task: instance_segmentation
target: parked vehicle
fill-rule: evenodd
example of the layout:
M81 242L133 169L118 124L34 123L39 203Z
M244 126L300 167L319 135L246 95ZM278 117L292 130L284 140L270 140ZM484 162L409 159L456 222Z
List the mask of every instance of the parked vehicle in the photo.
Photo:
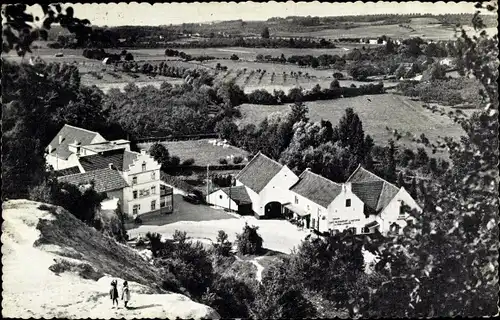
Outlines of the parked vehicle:
M65 55L61 52L57 53L56 52L55 57L62 57Z
M184 196L183 197L184 201L195 204L199 204L204 203L203 196L201 193L202 192L192 192Z

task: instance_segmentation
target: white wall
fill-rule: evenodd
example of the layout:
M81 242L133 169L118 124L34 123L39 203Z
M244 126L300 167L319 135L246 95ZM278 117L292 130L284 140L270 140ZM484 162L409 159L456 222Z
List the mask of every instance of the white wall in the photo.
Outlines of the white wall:
M50 165L55 169L53 170L60 170L75 166L79 166L78 156L75 154L71 154L68 158L67 160L61 159L59 158L55 155L46 155L46 163Z
M124 189L124 202L126 202L124 211L129 214L133 214L133 205L140 205L138 212L139 215L151 211L151 203L154 199L156 202L156 210L159 210L160 206L160 164L147 154L140 154L134 163L131 165L129 170L123 173L125 179L130 186L130 187ZM148 190L150 195L140 196L140 190ZM146 170L142 172L142 163L146 161ZM133 191L137 191L138 195L137 199L133 199ZM151 187L156 187L155 194L151 194ZM137 177L137 184L132 184L133 180L133 177ZM153 180L152 175L153 171L155 175Z
M91 144L96 143L100 143L108 141L104 138L98 133L97 134L91 142Z
M406 220L410 217L408 213L404 213L403 215L400 215L400 210L402 202L411 208L420 211L422 210L419 206L407 191L402 187L396 195L381 213L377 221L379 221L381 233L385 233L389 232L391 226L395 221L400 227L400 233L402 233L402 230L407 224Z
M316 228L317 221L319 221L319 232L328 231L328 209L290 190L289 193L289 200L286 202L290 202L294 206L302 208L302 210L310 214L310 223L309 227L312 229ZM298 203L295 202L295 197L297 197ZM313 225L313 218L315 225Z
M290 192L289 188L296 183L299 179L287 166L283 166L281 170L274 176L260 193L259 195L260 199L260 203L259 207L253 210L261 216L265 214L264 208L267 203L276 201L282 204L288 202L290 198Z
M232 200L229 197L225 192L221 190L217 190L209 195L206 199L207 203L209 203L216 206L233 210L237 211L238 209L238 205Z
M361 233L362 228L372 220L366 219L364 212L364 204L351 190L350 183L344 183L342 186L342 191L332 202L328 207L328 216L327 222L328 222L326 230L319 230L323 232L329 229L342 231L352 227L356 228L356 233ZM346 199L351 199L351 207L346 207Z

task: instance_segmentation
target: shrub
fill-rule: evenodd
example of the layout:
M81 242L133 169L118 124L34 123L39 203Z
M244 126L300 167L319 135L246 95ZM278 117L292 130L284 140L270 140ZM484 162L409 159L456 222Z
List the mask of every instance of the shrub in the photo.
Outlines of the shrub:
M250 314L249 306L251 305L254 299L254 294L250 287L246 283L231 276L227 277L218 276L214 280L212 285L206 293L201 297L201 302L212 307L224 318L249 318Z
M239 58L236 54L232 54L234 55L231 55L230 59L233 60L239 60Z
M228 236L223 230L219 230L217 238L217 242L214 245L214 253L218 256L223 256L227 257L230 256L232 246L231 242L228 241Z
M235 164L239 164L243 162L243 157L239 156L237 156L233 158L233 163Z
M258 228L257 226L249 226L246 223L241 234L237 234L237 246L239 254L249 255L258 254L262 252L263 239L261 237L257 232Z
M219 162L221 165L225 165L229 163L228 162L227 159L223 158L221 158L220 157Z
M192 158L191 158L184 160L182 163L183 166L190 166L194 164L195 162L196 161Z

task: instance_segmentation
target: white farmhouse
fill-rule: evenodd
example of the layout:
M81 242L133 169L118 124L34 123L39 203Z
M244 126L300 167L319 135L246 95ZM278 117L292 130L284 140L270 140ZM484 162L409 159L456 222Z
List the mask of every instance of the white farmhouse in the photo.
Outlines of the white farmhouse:
M300 220L304 227L322 232L331 232L348 230L357 234L372 233L377 230L383 234L392 233L400 233L407 224L413 223L414 219L403 209L403 205L421 212L420 207L404 188L399 188L374 174L359 166L345 183L336 183L307 169L298 177L288 168L269 158L259 152L236 177L236 187L216 190L207 196L207 202L222 207L236 211L240 211L242 206L246 206L246 210L251 211L259 218L274 218L283 216Z
M48 147L47 162L51 161L52 166L59 164L66 158L63 167L59 166L55 167L58 180L76 185L85 185L93 182L96 191L106 193L108 199L118 199L121 206L122 211L130 216L136 216L153 211L172 212L172 189L160 183L160 173L161 165L152 157L144 151L138 152L130 151L130 141L124 140L106 141L100 134L76 127L65 125ZM65 141L75 141L72 143L65 143Z
M80 128L65 124L59 132L48 145L46 149L46 162L54 168L54 170L59 170L69 168L77 165L78 161L79 147L82 145L87 145L104 142L108 141L99 134L99 133Z
M252 209L258 218L268 218L277 217L282 215L282 204L287 202L289 197L289 188L298 181L298 177L286 166L282 165L259 152L239 173L236 177L236 186L244 186L252 204Z

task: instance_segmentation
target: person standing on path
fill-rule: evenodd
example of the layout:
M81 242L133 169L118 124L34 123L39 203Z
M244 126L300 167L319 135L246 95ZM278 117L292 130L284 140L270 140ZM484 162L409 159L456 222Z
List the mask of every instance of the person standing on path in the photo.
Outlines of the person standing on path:
M114 280L111 282L110 297L112 300L113 306L114 308L115 300L118 308L118 295L117 282L118 281Z
M121 299L125 302L124 303L125 308L128 308L127 304L130 299L130 291L128 286L128 282L126 281L124 281L122 291L122 295Z

